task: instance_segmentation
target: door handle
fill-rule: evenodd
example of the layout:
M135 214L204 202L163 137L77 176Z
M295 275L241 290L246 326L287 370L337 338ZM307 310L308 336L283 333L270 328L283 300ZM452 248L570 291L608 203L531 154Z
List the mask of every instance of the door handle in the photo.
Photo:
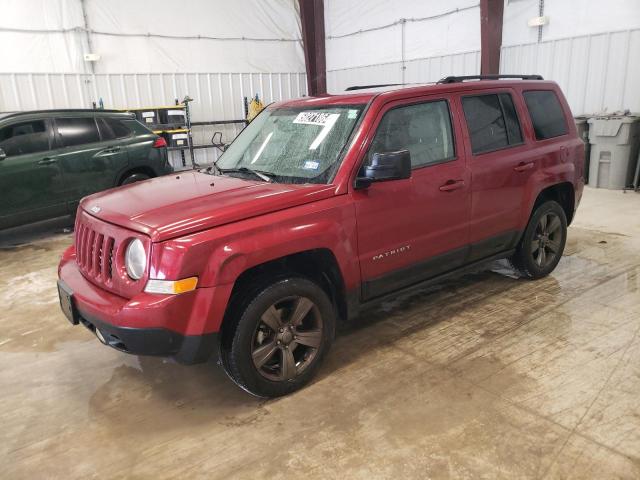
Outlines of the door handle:
M439 190L443 192L449 192L463 188L464 188L465 185L464 180L448 180L446 183L439 187Z
M119 152L121 150L120 147L110 147L99 152L98 155L101 155L115 153Z
M57 162L57 160L56 158L46 157L36 163L39 165L47 165L52 164Z
M535 162L520 162L515 168L514 166L514 170L518 172L522 172L533 169L535 166Z

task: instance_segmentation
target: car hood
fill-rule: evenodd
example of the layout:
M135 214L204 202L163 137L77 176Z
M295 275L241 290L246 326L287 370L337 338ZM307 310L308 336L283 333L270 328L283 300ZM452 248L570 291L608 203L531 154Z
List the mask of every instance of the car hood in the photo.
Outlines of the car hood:
M261 182L225 176L214 176L196 171L186 171L133 184L91 195L83 199L80 205L87 213L104 221L146 234L154 241L161 241L229 223L335 196L335 186L311 184L298 185Z

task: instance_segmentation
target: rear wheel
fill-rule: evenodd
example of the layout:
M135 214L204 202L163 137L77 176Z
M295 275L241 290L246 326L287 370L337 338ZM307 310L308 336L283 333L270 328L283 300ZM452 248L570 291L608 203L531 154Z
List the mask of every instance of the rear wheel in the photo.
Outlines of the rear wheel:
M311 380L329 348L334 335L335 315L333 306L324 290L308 279L296 277L284 279L255 290L256 294L239 308L237 322L231 338L221 349L223 364L230 377L242 388L252 394L262 397L275 397L285 395L299 389Z
M536 208L532 216L514 255L510 259L511 264L522 276L532 279L542 278L552 272L557 265L562 255L565 246L567 234L567 222L565 213L562 207L555 201L547 201Z
M133 173L128 175L121 181L120 185L126 185L151 178L148 174L144 173Z

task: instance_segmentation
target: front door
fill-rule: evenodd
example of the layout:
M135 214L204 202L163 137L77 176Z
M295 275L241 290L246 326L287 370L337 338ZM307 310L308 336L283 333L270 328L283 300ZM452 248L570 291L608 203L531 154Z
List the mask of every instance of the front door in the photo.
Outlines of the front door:
M0 229L42 220L66 214L66 193L60 166L54 151L51 150L52 134L50 119L35 119L18 121L0 129L0 148L4 153L0 160Z
M362 298L367 300L459 267L464 263L468 252L468 227L470 204L470 176L467 170L461 142L455 132L459 122L446 99L428 97L389 103L381 110L376 121L376 132L363 160L363 164L369 162L373 154L408 149L411 155L412 175L411 179L372 183L368 188L354 191L356 210L359 258L363 283Z

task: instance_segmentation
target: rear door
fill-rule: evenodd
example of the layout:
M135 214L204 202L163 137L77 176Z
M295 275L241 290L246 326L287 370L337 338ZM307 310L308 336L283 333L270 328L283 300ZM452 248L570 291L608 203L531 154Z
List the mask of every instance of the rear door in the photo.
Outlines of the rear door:
M86 195L110 188L116 185L117 176L127 164L127 154L126 149L120 145L121 141L114 138L105 129L102 137L95 118L91 116L71 117L60 117L55 119L56 135L59 148L58 156L69 192L69 200L73 205Z
M448 99L440 97L423 97L389 103L379 113L375 122L375 135L362 162L369 162L373 154L406 149L411 153L412 175L411 179L372 183L368 188L353 191L356 208L359 257L363 282L362 298L366 300L418 282L462 265L468 250L468 227L470 200L470 176L467 170L461 142L455 132L458 121L452 114Z
M66 211L66 192L60 165L55 154L51 149L53 136L50 119L18 120L0 129L0 146L6 156L0 163L0 229L64 215Z
M521 125L522 111L517 111L522 107L516 100L514 92L509 89L478 91L458 97L466 126L464 138L472 184L471 195L470 231L471 249L469 260L474 261L513 248L519 237L520 229L522 206L525 201L526 185L532 181L539 166L531 151L531 145L527 145Z

